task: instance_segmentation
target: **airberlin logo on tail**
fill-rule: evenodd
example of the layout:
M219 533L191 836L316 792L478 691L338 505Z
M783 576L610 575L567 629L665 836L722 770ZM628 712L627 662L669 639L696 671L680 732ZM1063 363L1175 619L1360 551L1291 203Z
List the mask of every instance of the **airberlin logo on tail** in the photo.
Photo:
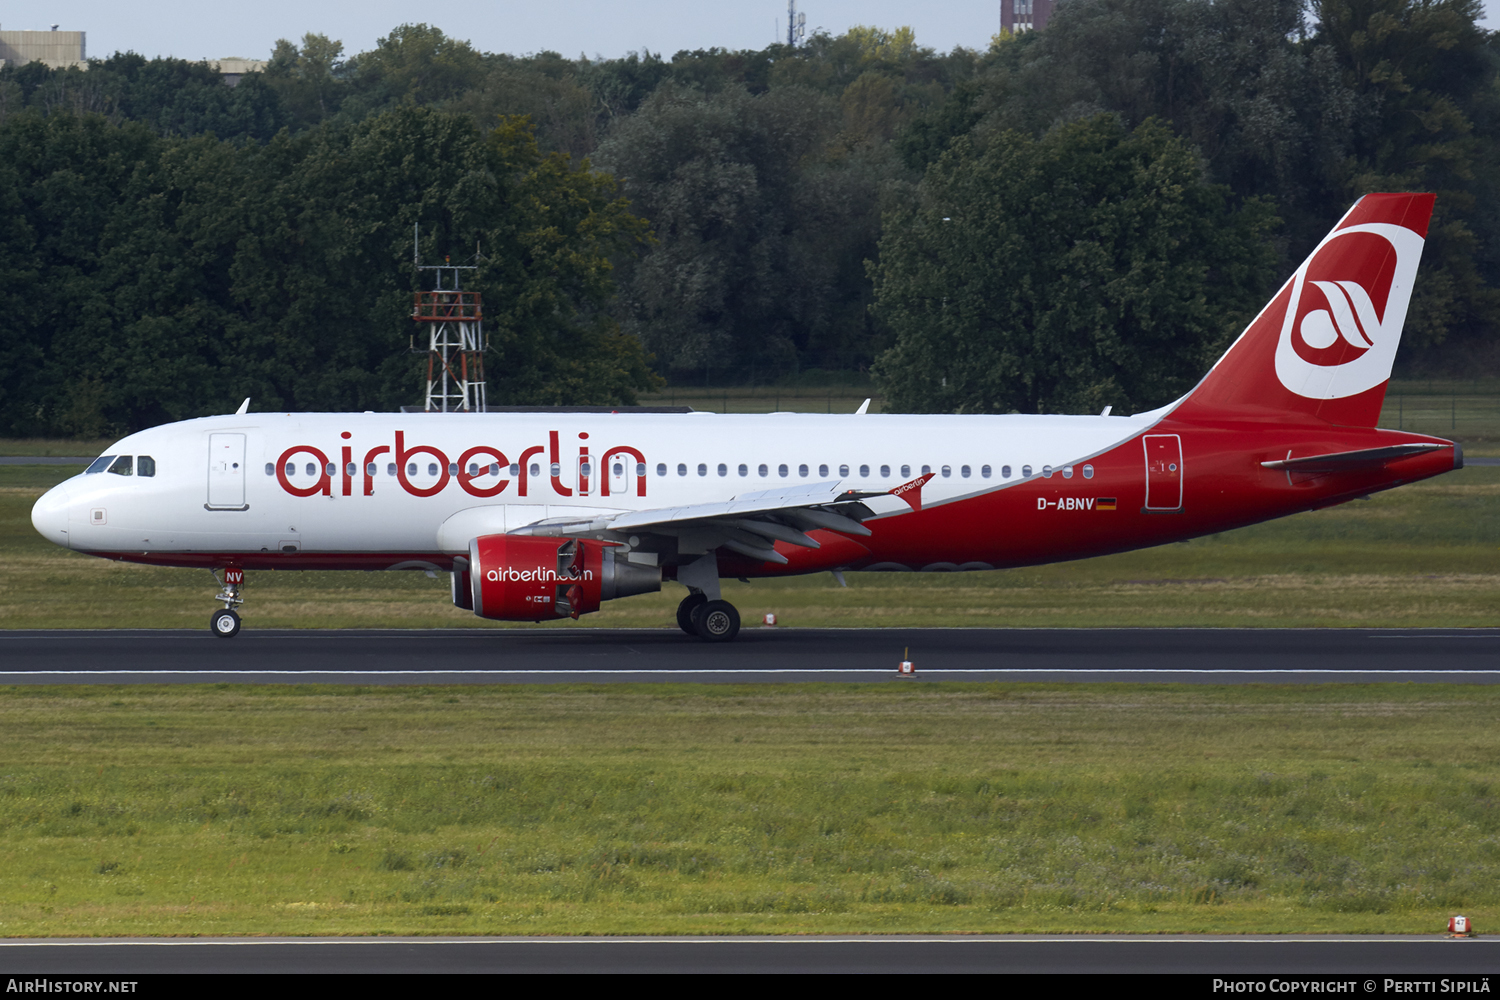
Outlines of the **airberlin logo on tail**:
M1370 223L1333 231L1295 275L1275 355L1276 374L1286 388L1306 398L1331 399L1353 396L1387 381L1401 334L1424 241L1419 235L1406 227L1384 223Z

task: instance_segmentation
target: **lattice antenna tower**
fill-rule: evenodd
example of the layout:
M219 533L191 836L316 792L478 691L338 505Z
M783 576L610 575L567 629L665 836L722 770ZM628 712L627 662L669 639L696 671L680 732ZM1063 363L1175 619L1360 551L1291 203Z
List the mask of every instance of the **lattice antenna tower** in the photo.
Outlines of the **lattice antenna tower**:
M795 46L805 38L806 14L796 12L796 0L788 0L787 46Z
M454 265L446 256L442 265L423 265L420 260L419 225L414 225L413 265L421 279L422 272L431 272L433 289L415 291L412 318L417 324L425 324L428 332L428 361L424 407L427 412L484 412L486 407L486 386L482 354L487 346L482 327L482 303L480 293L461 290L464 272L477 271L479 258L477 246L473 264Z

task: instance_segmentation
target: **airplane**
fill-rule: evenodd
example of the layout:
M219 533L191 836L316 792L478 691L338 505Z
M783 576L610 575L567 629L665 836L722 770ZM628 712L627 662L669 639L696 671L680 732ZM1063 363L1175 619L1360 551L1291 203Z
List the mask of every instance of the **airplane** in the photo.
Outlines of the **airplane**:
M210 569L219 587L209 629L225 638L238 634L247 570L420 570L450 573L452 603L485 619L542 623L592 613L605 601L654 591L670 580L688 588L675 616L682 631L707 641L731 641L740 629L739 612L721 596L720 579L860 571L975 572L1070 560L1168 543L1334 505L1463 467L1462 447L1441 438L1376 428L1434 204L1433 194L1371 194L1353 205L1192 391L1168 406L1128 415L903 415L858 413L737 415L554 409L503 413L249 413L247 400L237 413L176 422L129 435L34 504L32 523L45 538L75 551L120 561Z

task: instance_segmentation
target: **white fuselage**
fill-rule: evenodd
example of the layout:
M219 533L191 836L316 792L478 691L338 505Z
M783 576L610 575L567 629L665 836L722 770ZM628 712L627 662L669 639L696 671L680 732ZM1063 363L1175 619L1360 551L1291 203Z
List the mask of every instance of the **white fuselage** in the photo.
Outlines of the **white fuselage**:
M1140 433L1161 417L1161 411L1132 417L836 415L782 413L765 415L597 413L417 414L249 414L195 419L154 428L121 439L107 454L151 457L155 475L79 474L53 489L33 510L35 527L51 541L82 551L150 555L202 552L386 553L412 555L466 552L469 538L588 510L641 510L711 502L794 483L839 482L849 490L887 490L932 470L923 501L930 505L1014 486L1097 455Z

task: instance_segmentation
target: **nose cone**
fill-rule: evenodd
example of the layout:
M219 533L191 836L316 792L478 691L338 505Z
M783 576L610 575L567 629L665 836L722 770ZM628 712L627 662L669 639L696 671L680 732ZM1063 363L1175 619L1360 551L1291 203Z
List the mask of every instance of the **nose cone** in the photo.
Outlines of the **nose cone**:
M34 527L47 540L65 547L70 547L70 541L68 519L68 506L71 498L65 483L48 490L34 505L31 516Z

